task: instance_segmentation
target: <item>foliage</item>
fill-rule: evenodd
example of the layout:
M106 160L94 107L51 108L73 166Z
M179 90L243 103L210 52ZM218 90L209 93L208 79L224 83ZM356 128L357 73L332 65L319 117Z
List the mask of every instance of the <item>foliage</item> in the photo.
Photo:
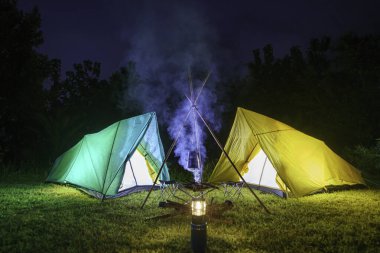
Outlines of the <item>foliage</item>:
M212 160L214 161L210 161L205 164L203 170L203 180L204 182L208 182L209 177L210 177L212 172L214 169L216 165L218 160Z
M140 206L146 193L133 194L126 197L102 202L90 197L71 187L48 184L3 184L0 187L0 252L190 252L190 214L179 214L166 218L147 220L147 218L175 212L171 210L158 208L159 192L153 192L145 208L141 211ZM224 200L222 191L214 191L207 197L208 205L208 252L377 252L379 247L380 225L380 192L372 190L358 190L321 194L295 199L284 200L272 195L258 193L258 195L271 211L270 215L266 214L247 190L243 188L243 196L234 202L233 209L223 212L216 211ZM214 196L213 205L209 203Z
M66 72L66 78L60 82L54 83L51 89L51 95L49 101L50 106L48 115L52 117L51 122L62 117L71 122L71 127L78 129L76 138L70 140L72 146L76 140L85 134L100 130L107 125L112 123L120 119L120 112L117 108L117 101L114 97L114 92L115 88L106 80L100 80L101 67L99 63L87 60L79 64L74 64L74 70ZM64 129L59 129L61 133L65 133ZM79 120L74 119L80 119L81 123L78 125Z
M45 94L43 88L43 81L50 76L49 72L52 64L48 57L37 52L36 48L42 44L43 40L40 25L41 20L39 12L36 8L29 13L25 13L17 9L15 1L10 0L0 1L0 119L1 123L0 128L0 163L9 161L16 162L23 160L33 160L36 154L35 151L40 144L40 139L34 137L34 133L30 126L36 125L33 116L44 111L44 100Z
M86 60L73 66L73 70L67 71L65 77L61 78L61 63L58 59L49 60L47 56L41 54L36 51L43 41L43 37L40 28L41 17L38 11L35 7L30 14L17 9L16 1L7 0L0 3L0 86L0 164L8 164L8 167L17 170L24 163L52 163L57 156L74 144L85 134L97 131L126 116L131 116L135 111L128 109L128 104L120 94L133 82L129 81L133 76L133 64L124 67L114 73L109 80L101 79L101 63Z
M140 82L140 78L137 73L135 67L135 63L129 62L126 67L121 67L119 70L112 74L109 80L110 83L113 88L114 97L114 101L117 101L117 106L123 113L127 117L134 116L140 112L138 107L138 103L134 103L135 98L131 97L130 92L131 87L135 85Z
M367 181L370 186L380 187L380 141L378 141L375 147L367 147L360 145L356 146L353 148L347 148L345 151L345 155L349 161L363 172L363 176Z
M172 180L174 180L178 182L190 182L194 181L192 173L183 169L181 166L176 163L172 163L168 162L169 171L171 179Z
M21 166L13 164L9 164L0 166L0 188L2 183L7 183L16 182L22 184L34 184L37 182L42 182L46 179L48 174L48 170L44 169L46 165L36 164L31 163L27 164L23 163Z
M311 40L308 50L304 52L297 47L291 48L289 53L282 58L274 59L272 46L268 45L261 50L257 49L253 51L253 61L249 63L249 74L246 78L233 82L232 103L271 116L325 141L337 150L342 151L343 147L361 144L366 145L370 144L380 131L380 87L380 36L359 36L351 34L347 34L335 40L325 37Z

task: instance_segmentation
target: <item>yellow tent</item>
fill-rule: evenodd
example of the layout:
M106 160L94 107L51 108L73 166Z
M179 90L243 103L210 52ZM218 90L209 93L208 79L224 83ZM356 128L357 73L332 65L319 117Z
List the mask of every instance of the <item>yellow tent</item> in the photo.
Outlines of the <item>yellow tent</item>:
M259 189L290 194L290 196L300 197L334 186L365 184L360 172L354 167L331 150L324 142L303 133L283 123L268 117L242 108L238 108L232 128L226 144L225 149L247 183ZM231 181L236 182L241 180L223 153L211 175L209 181L215 183Z

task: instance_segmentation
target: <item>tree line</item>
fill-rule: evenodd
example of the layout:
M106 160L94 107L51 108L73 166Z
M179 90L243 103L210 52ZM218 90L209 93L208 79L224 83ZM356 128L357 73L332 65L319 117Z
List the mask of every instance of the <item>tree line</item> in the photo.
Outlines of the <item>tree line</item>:
M380 35L364 35L346 34L334 40L328 37L324 37L311 40L307 49L303 51L298 47L292 47L284 57L275 60L272 46L268 45L261 49L253 49L253 59L248 65L249 72L247 76L234 81L230 91L235 93L229 96L235 98L232 102L235 106L242 105L253 110L273 117L326 142L339 151L348 146L373 144L380 135Z
M74 64L71 70L62 75L60 62L36 51L43 42L43 36L40 29L41 19L37 8L27 13L19 10L15 0L2 0L0 9L0 164L32 162L51 164L57 156L74 144L85 134L97 131L118 120L141 113L142 112L123 96L138 78L133 63L121 68L105 79L100 78L102 64L88 60ZM294 46L284 57L276 58L270 44L261 49L253 50L252 59L247 65L247 75L220 81L218 85L226 92L220 102L228 105L223 118L224 125L221 136L227 137L237 105L273 117L326 142L337 150L358 145L371 145L380 134L380 35L364 35L346 34L336 39L324 37L311 40L306 51Z

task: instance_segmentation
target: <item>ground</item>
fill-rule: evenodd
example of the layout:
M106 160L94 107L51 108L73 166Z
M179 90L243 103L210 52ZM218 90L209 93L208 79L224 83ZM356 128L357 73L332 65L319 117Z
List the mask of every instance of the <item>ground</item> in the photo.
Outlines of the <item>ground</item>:
M143 211L139 208L147 192L140 193L117 199L102 202L87 195L72 187L34 182L11 183L8 181L0 183L0 252L190 252L190 228L191 216L185 212L165 218L147 219L159 215L176 212L172 209L158 208L160 193L155 191ZM257 193L272 213L267 215L246 188L241 198L233 201L234 206L228 210L223 209L224 196L222 191L215 191L208 196L208 203L214 196L213 205L208 204L208 252L380 252L380 190L363 189L319 194L306 197L285 200L269 194Z

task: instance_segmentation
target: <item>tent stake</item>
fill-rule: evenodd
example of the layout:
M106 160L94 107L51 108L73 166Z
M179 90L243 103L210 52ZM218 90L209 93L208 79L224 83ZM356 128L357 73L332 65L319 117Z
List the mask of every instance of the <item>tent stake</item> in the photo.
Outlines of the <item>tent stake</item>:
M199 111L197 107L194 106L195 110L200 118L203 122L214 139L217 144L229 161L241 179L248 187L248 188L252 194L253 194L256 199L264 209L266 212L270 214L270 212L264 204L249 186L238 170L233 162L217 138L208 124L202 116Z
M166 154L164 161L163 161L155 179L153 184L148 193L141 207L142 210L144 207L153 189L156 184L164 166L168 159L172 151L178 140L188 118L192 110L190 109L187 114L180 129L178 130L177 135L175 139L172 143L167 153Z

